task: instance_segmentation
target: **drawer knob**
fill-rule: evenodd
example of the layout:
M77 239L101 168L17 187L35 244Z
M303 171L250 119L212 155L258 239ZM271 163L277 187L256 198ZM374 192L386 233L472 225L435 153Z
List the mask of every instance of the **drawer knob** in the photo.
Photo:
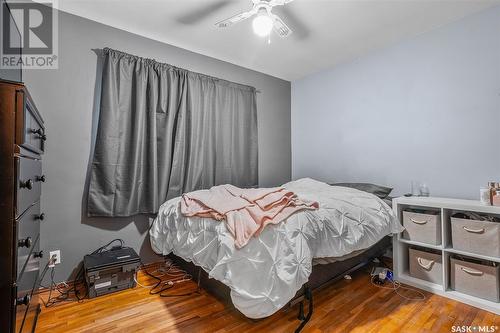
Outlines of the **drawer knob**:
M22 188L27 188L25 189L31 190L33 187L33 181L30 179L26 180L28 181L21 181L20 186Z
M41 215L36 216L36 218L34 219L42 221L45 219L45 214L43 213L39 214Z
M41 182L45 182L46 180L45 175L40 175L42 176L38 176L36 177L37 181Z
M43 129L31 129L31 132L38 135L38 136L41 140L45 141L47 138L43 131L41 130Z
M42 250L38 252L35 252L34 254L34 258L43 258L43 250Z
M27 237L27 238L19 240L18 243L18 247L25 247L30 248L32 244L32 239L31 237Z
M16 305L28 305L30 302L31 298L32 297L28 294L23 297L20 297L16 299Z

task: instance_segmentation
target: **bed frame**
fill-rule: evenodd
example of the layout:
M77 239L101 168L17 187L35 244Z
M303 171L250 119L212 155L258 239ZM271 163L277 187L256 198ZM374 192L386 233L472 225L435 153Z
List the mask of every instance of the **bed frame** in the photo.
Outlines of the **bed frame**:
M310 319L313 313L313 301L312 292L317 291L337 281L372 262L373 259L381 257L392 244L392 237L386 236L372 247L355 256L345 260L327 264L318 264L313 266L311 274L307 283L299 290L295 296L283 309L288 309L299 302L299 312L298 317L300 323L295 332L300 332ZM167 256L170 258L183 269L197 280L198 285L206 290L220 300L234 308L230 296L230 288L217 280L208 277L208 274L204 270L190 262L188 262L177 256L171 254ZM304 303L308 302L308 311L306 315L304 312Z

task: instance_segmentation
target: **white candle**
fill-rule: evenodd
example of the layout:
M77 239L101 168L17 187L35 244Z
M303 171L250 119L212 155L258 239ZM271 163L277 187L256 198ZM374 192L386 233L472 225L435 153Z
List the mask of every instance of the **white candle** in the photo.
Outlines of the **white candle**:
M491 205L490 198L490 190L491 189L482 187L480 190L480 200L481 204L486 205Z

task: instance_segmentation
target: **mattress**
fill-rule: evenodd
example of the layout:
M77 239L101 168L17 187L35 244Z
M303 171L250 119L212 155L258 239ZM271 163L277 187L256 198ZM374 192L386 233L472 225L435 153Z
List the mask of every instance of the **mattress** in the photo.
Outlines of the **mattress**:
M230 287L232 302L237 309L249 318L261 318L269 316L287 304L308 279L312 270L314 258L339 258L367 249L389 234L401 232L402 228L389 206L376 196L350 188L336 187L310 179L302 179L282 185L287 189L294 192L302 199L319 202L320 209L312 211L300 211L279 224L267 226L259 237L253 238L243 249L235 249L234 240L223 222L207 218L185 217L180 212L180 198L175 198L163 204L150 230L150 237L152 248L156 253L166 255L171 253L204 269L213 278Z

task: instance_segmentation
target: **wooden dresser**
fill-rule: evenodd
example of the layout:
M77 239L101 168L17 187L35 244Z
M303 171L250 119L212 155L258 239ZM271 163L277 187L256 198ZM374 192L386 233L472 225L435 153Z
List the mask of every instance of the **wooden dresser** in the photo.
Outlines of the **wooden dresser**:
M40 308L36 293L39 286L40 258L44 257L40 247L40 224L46 218L40 207L41 188L45 178L42 172L42 155L44 151L46 137L43 121L25 86L21 84L0 80L0 249L0 332L34 332Z

